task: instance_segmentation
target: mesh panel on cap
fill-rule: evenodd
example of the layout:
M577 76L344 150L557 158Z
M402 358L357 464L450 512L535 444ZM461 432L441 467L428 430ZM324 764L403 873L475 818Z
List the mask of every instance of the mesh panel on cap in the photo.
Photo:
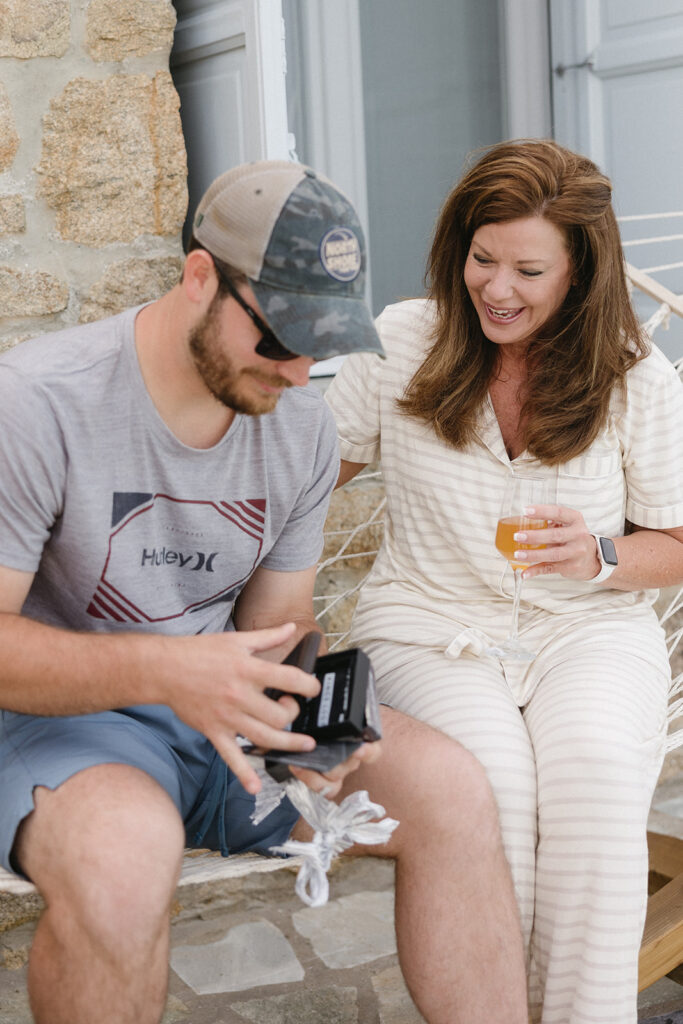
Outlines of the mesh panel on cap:
M231 169L213 182L201 200L196 212L193 232L198 241L216 256L255 280L259 280L264 256L274 226L284 204L294 188L305 177L305 170L301 165L285 161L261 161Z

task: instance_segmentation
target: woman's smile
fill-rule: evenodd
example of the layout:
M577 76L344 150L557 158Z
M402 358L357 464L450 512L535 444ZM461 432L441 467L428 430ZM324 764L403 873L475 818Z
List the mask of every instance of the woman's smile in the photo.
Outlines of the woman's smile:
M464 271L465 284L480 321L483 332L492 342L502 344L519 343L526 344L562 305L571 284L572 268L563 233L544 217L529 217L505 222L485 224L474 233Z
M499 321L506 322L511 322L517 319L523 311L523 308L511 309L496 309L492 306L487 305L485 306L488 316L495 322Z

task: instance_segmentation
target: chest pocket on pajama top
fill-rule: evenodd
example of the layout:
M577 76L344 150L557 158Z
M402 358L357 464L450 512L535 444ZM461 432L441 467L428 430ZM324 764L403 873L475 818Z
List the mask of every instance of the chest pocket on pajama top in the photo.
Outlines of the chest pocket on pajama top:
M557 497L559 504L582 512L589 529L609 535L616 535L622 533L626 498L626 488L620 448L598 447L594 445L589 451L568 461L560 467L558 474Z

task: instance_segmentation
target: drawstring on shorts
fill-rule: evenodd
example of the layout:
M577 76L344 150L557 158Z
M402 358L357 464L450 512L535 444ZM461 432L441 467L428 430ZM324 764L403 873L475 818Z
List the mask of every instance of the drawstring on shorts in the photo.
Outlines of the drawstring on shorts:
M217 778L211 788L207 806L202 822L194 837L194 844L200 848L218 808L218 838L220 854L227 858L230 854L227 841L225 813L228 791L228 765L220 759L220 765Z

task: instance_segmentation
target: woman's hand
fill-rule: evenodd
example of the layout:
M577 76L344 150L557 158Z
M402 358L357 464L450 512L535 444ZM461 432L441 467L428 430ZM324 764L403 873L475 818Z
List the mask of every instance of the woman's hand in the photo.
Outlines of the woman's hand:
M548 529L519 531L514 534L515 541L521 544L545 544L543 549L517 549L514 554L514 562L527 565L522 575L527 579L546 574L556 573L566 578L587 581L593 580L601 568L594 536L588 531L581 512L555 505L537 505L526 510L529 515L548 520ZM682 585L683 579L683 527L655 530L627 524L626 535L613 537L618 557L618 567L605 583L606 588L627 591Z
M555 573L570 579L589 581L599 574L601 566L594 537L588 529L580 511L556 505L538 505L525 510L530 517L548 520L549 528L519 531L514 534L514 539L521 547L513 553L515 562L529 565L523 573L523 579L530 579L535 576ZM522 549L521 544L543 544L544 549Z

